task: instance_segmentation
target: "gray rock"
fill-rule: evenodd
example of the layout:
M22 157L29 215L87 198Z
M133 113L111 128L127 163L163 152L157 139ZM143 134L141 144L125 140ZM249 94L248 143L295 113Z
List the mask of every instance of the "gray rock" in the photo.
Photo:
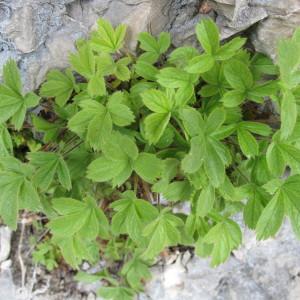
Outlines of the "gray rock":
M208 260L196 257L189 260L184 255L173 264L153 268L153 279L147 284L146 293L140 296L140 300L152 299L169 300L192 300L196 299L207 300L230 300L234 299L243 300L266 300L271 299L294 300L299 299L300 283L300 243L293 235L289 224L285 223L276 238L260 242L256 241L254 232L244 229L244 242L242 247L234 252L232 257L224 264L216 268L210 268Z
M269 17L258 25L255 31L251 33L251 40L254 45L256 50L264 53L270 56L274 59L276 57L278 41L289 37L292 35L296 28L300 26L300 1L298 11L298 12L293 13L285 15L274 15Z
M6 226L0 226L0 263L1 263L8 259L10 253L11 247L11 243L12 231Z

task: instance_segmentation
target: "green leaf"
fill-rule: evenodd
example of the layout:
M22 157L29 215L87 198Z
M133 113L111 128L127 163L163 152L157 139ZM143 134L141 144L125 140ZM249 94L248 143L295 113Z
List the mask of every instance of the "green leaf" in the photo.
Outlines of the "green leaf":
M105 140L102 150L104 155L99 157L95 160L88 166L87 173L87 178L97 182L101 182L112 181L113 186L118 186L125 182L131 174L133 170L133 161L137 159L138 155L138 150L136 145L134 141L129 137L118 133L115 133L108 137L110 138Z
M57 70L50 71L47 76L47 80L42 86L40 90L40 95L43 97L54 97L57 104L62 107L66 104L70 97L74 89L78 89L75 82L75 79L71 71L68 68L65 73L61 72Z
M269 136L272 132L272 130L269 125L268 125L261 123L250 121L241 121L243 122L239 122L238 127L259 135L264 136Z
M300 49L300 45L295 41L291 40L282 40L279 42L278 49L278 63L280 70L280 76L281 78L288 87L293 87L294 85L292 78L293 73L298 70L300 62L299 53Z
M104 299L113 300L120 300L118 299L127 300L133 300L135 294L133 290L126 287L101 287L98 293L97 294Z
M276 234L282 223L284 215L284 200L281 193L279 192L275 194L275 195L272 199L264 209L259 219L258 220L256 228L257 237L259 240L269 238L267 237L273 236Z
M182 227L184 224L182 220L169 212L166 209L161 211L157 218L154 220L144 228L143 233L144 236L149 238L149 240L147 248L143 254L143 258L151 259L161 252L164 248L168 246L175 245L180 242L180 237L181 235L178 227Z
M11 137L9 132L5 126L4 125L0 125L0 156L2 157L11 155L13 151L13 145Z
M88 197L81 201L70 198L56 198L52 200L53 208L58 212L59 216L50 221L47 226L55 236L63 238L68 238L77 234L88 240L94 240L100 233L102 238L108 238L108 220L93 198Z
M195 48L191 47L180 47L173 50L168 59L168 63L169 62L177 66L178 67L185 67L191 59L198 55L199 54L197 50Z
M27 109L36 106L38 103L40 98L32 92L22 95L20 74L16 64L14 60L8 60L3 69L3 73L4 83L0 85L0 123L6 122L7 120L11 119L12 124L14 125L17 130L20 130L24 122Z
M205 217L213 208L215 201L215 190L213 186L209 185L206 187L201 191L199 196L197 200L196 209L196 214L201 217Z
M169 113L152 113L146 117L144 121L145 123L145 131L146 137L150 144L154 144L158 142L162 136L170 120L171 114Z
M1 190L0 201L0 214L5 224L15 230L17 227L18 211L25 208L30 210L37 211L41 209L40 200L36 188L33 184L31 180L31 176L32 170L22 163L16 159L8 156L9 157L2 157L1 162L2 168L0 172L0 186Z
M68 124L68 128L80 136L85 136L87 141L91 147L97 150L101 149L101 145L103 144L103 139L111 133L112 129L112 121L111 116L109 112L103 105L96 101L92 100L85 100L80 104L83 109L78 112L69 120Z
M193 74L188 73L173 67L168 67L160 70L157 76L157 82L162 86L168 88L184 88L188 85L193 85L197 82L198 76Z
M207 134L211 134L218 130L225 121L226 117L225 110L222 108L216 108L210 113L206 121L205 128L205 130Z
M101 75L96 74L92 75L88 83L88 88L87 86L88 93L91 97L102 96L106 94L106 89L104 77Z
M92 36L91 41L91 45L94 50L97 51L101 52L114 53L121 49L123 46L127 27L123 24L118 26L114 29L110 23L110 22L104 19L99 19L97 23L98 25L98 30Z
M221 100L224 104L225 107L229 107L229 108L238 106L245 100L246 96L244 92L237 90L233 90L231 91L227 91L223 96L221 99Z
M207 54L201 54L201 55L193 57L189 62L187 66L185 67L185 71L192 74L199 74L204 73L210 70L213 66L215 62L214 58L211 55Z
M199 23L197 24L196 28L196 32L197 38L199 41L202 47L208 54L212 54L216 53L219 49L219 30L217 26L211 19L207 18L208 19L204 19Z
M286 164L282 151L278 145L278 144L273 142L273 143L270 144L267 150L266 155L267 162L269 169L274 176L281 176L285 170Z
M237 54L237 51L245 44L246 40L245 38L237 37L234 38L220 47L215 56L217 60L226 60L232 57Z
M242 239L242 234L240 228L236 223L231 220L227 219L228 220L218 223L210 229L208 233L204 237L204 242L208 244L213 244L213 249L211 254L212 258L211 262L211 266L216 266L224 262L229 256L232 250L236 249L241 243Z
M243 128L238 128L237 131L238 142L244 155L248 157L250 157L257 156L259 152L259 147L257 142L254 136L248 131Z
M56 153L46 152L31 152L27 154L31 164L37 168L33 178L35 183L42 191L46 191L50 186L54 179L56 174L58 180L62 186L68 190L72 188L71 181L69 170L62 156Z
M174 181L164 188L163 193L162 191L163 196L166 200L175 202L176 201L186 201L190 199L192 191L192 188L190 184L187 180L183 180L185 181Z
M263 189L258 186L250 184L245 190L245 195L248 199L247 203L244 208L243 213L243 217L246 225L251 229L255 229L257 224L258 220L260 217L264 208L264 204L269 200L269 196Z
M109 112L111 116L112 120L115 125L123 127L123 126L127 126L129 125L134 121L135 117L133 113L129 107L123 103L123 94L120 92L115 92L109 99L107 106Z
M140 153L137 159L134 163L134 169L137 174L144 180L150 183L152 183L161 175L162 167L162 161L155 156L157 155L141 152L143 153Z
M89 45L85 44L80 47L79 48L77 53L75 54L70 54L69 59L70 62L73 69L78 73L88 79L91 79L94 75L96 71L96 67L95 58L93 53Z
M259 53L256 53L252 58L250 67L255 78L260 77L261 74L275 75L278 74L278 70L277 66L275 66L271 58L268 57L263 54Z
M206 154L205 142L203 138L204 137L198 136L194 137L190 140L190 150L188 154L184 157L182 161L181 166L184 172L189 173L194 173L198 171L202 165Z
M224 182L225 176L225 165L223 160L218 151L221 148L218 148L218 142L213 140L214 139L209 139L206 143L206 156L204 160L204 165L205 171L211 182L214 187L218 187L219 186Z
M123 194L121 199L113 202L110 206L117 212L113 215L112 222L112 230L114 234L128 234L131 238L137 242L141 240L142 236L142 230L145 226L147 224L157 217L158 213L157 209L148 202L144 200L136 198L135 194L131 191L127 191Z
M284 90L281 105L281 118L280 116L281 122L281 138L286 139L290 136L294 129L297 119L297 107L296 100L292 92L288 90Z
M196 136L202 133L204 134L204 127L205 127L203 119L201 113L199 112L195 109L191 107L187 107L180 110L180 118L182 119L185 128L191 137Z
M169 47L171 42L170 39L170 34L166 32L161 32L158 38L159 39L154 38L153 36L146 32L141 32L138 37L138 41L140 42L140 48L146 51L155 54L157 58L158 57L165 52L166 52Z
M126 279L130 286L134 289L138 291L142 291L143 289L143 282L151 278L151 273L148 266L142 260L135 257L129 261L125 264L124 265L121 271L121 275L126 276Z
M155 81L156 79L157 74L159 73L158 69L148 62L139 59L136 64L135 66L135 70L138 75L148 80Z
M147 108L148 108L152 111L158 113L166 113L171 112L173 105L173 101L166 94L161 91L152 89L150 89L142 93L142 96L143 102Z
M253 78L251 73L247 65L238 60L233 59L231 60L225 64L224 70L224 74L226 79L233 88L237 90L242 92L252 87L253 83Z
M31 118L32 118L32 122L36 130L44 133L43 139L46 143L52 141L56 140L63 125L61 122L53 123L51 123L47 121L42 118L35 116L37 115L32 115Z

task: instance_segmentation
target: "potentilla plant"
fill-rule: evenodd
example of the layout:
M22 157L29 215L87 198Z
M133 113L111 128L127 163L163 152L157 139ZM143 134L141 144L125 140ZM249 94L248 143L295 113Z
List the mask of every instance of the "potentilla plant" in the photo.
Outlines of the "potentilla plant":
M107 261L107 268L96 274L78 273L77 278L84 281L104 280L104 287L98 293L105 299L126 300L133 299L136 292L143 291L143 283L152 276L149 269L166 247L195 246L195 253L202 257L210 257L212 267L223 263L242 242L242 231L233 217L241 211L246 226L256 231L257 239L266 239L276 234L285 217L289 218L296 235L300 237L300 124L298 116L298 106L300 99L300 30L296 31L291 39L279 42L276 65L264 55L244 50L245 38L237 37L221 45L218 28L212 20L204 19L196 27L196 35L203 51L186 45L170 51L170 35L162 32L157 38L145 32L138 36L140 56L134 56L123 47L126 30L124 24L113 28L109 22L99 19L97 31L92 33L89 39L77 41L77 52L69 55L70 67L64 71L52 70L38 92L23 93L17 64L10 59L3 68L3 82L0 86L0 214L4 223L16 230L20 211L43 217L41 222L50 232L35 256L38 261L50 261L50 269L56 266L54 259L60 254L72 269L78 269L84 260L92 264L102 259ZM181 202L189 202L190 214L175 213L173 208ZM276 108L276 115L272 115L266 109L271 106ZM19 138L25 139L25 146L20 147Z

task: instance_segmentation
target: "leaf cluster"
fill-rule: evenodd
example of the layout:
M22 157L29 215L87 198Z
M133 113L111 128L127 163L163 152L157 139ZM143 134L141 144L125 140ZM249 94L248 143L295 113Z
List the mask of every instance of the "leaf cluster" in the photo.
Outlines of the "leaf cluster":
M109 266L119 262L119 272L111 274L109 268L95 274L78 273L77 279L85 281L104 280L108 285L98 293L105 299L133 299L135 293L143 290L143 283L151 277L149 267L166 247L194 246L197 255L211 258L211 265L216 266L225 261L242 243L242 230L232 217L241 212L246 226L256 231L257 239L265 239L276 235L286 215L290 219L296 235L300 236L300 132L299 106L300 100L300 31L296 30L292 38L279 43L276 63L261 53L252 53L244 49L246 38L236 37L221 45L218 27L209 19L202 20L196 27L196 35L202 50L187 46L170 51L171 40L169 33L161 33L157 38L145 32L138 36L140 56L134 56L123 46L127 27L121 24L115 28L106 20L98 21L98 30L92 33L89 39L78 41L76 52L69 55L70 67L66 71L52 70L38 92L23 93L20 74L15 61L9 60L3 69L3 82L0 86L0 216L11 228L16 229L20 210L44 215L48 219L45 226L51 231L48 240L35 251L35 259L51 269L56 266L53 249L58 249L66 262L74 269L78 269L83 261L96 262L100 257L106 259ZM37 143L27 147L23 156L19 157L15 136L25 133ZM188 214L176 213L176 205L186 201L191 209ZM270 105L277 110L278 121L269 110Z

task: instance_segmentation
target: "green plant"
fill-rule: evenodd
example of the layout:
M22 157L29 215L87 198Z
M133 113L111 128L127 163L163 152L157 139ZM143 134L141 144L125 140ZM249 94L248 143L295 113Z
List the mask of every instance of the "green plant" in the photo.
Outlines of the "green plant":
M242 48L246 40L238 36L221 46L218 27L207 18L196 25L196 34L204 52L188 46L169 51L171 41L168 33L162 33L156 38L147 33L141 33L138 38L141 55L136 57L123 48L126 27L122 24L115 29L105 20L99 20L99 29L87 40L77 42L77 52L70 55L71 68L63 72L56 70L50 72L38 95L22 92L20 76L15 62L9 61L3 69L3 82L0 86L0 158L0 214L4 222L16 230L18 211L23 209L47 215L49 221L45 226L51 230L51 244L59 248L66 262L76 270L84 260L94 263L101 257L107 260L108 269L94 275L79 273L78 279L89 281L102 279L109 285L99 291L100 295L107 299L132 299L135 293L143 289L142 283L150 277L149 267L165 247L181 245L195 246L196 253L201 256L210 256L212 267L221 263L242 243L242 233L239 225L232 218L237 212L243 212L245 225L256 230L258 239L265 239L276 234L285 216L289 217L296 234L300 237L300 123L298 117L298 105L300 98L300 30L296 31L291 39L279 43L277 65L260 53L253 54ZM19 131L35 142L32 147L25 147L25 155L20 155L18 148L14 147L11 138ZM271 114L262 110L263 104L272 102L277 109L281 122L274 123ZM191 209L189 215L173 212L173 207L183 201L189 201ZM40 262L51 250L41 245L36 255ZM30 112L31 108L40 105L39 115ZM285 176L286 170L290 170L290 177Z

